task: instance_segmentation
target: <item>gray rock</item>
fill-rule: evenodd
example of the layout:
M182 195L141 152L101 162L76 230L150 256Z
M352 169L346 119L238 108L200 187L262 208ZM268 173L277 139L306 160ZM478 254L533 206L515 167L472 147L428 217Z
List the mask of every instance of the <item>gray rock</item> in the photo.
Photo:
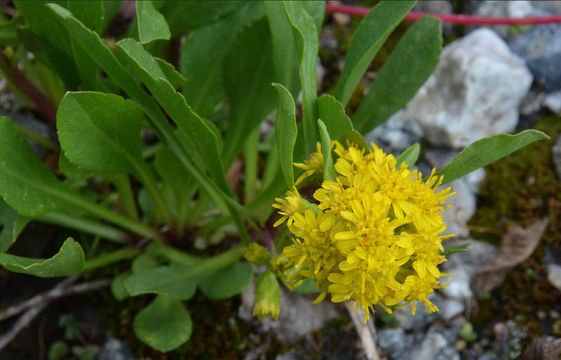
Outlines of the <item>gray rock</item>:
M524 17L545 15L546 11L534 7L531 1L526 0L506 1L500 0L502 1L485 0L487 1L480 1L475 14L481 16L497 17L520 18ZM509 36L511 27L507 25L503 26L494 26L493 30L497 32L501 37L505 38Z
M395 310L394 315L395 319L399 322L401 328L405 330L422 331L426 329L435 321L443 318L443 314L440 312L429 313L422 303L416 302L416 311L415 316L412 315L411 310L411 304ZM428 299L439 308L442 307L444 299L438 293L434 293L428 296Z
M431 143L460 149L483 137L514 130L518 121L518 108L521 101L528 91L532 81L532 77L523 60L511 52L502 39L491 30L483 28L475 31L465 37L450 44L443 51L440 63L435 71L407 106L407 115L420 124L426 137Z
M561 68L559 65L561 62L561 25L553 24L549 25L534 26L530 30L516 34L508 40L508 44L512 51L524 59L533 75L537 84L541 85L548 92L555 91L561 88Z
M543 105L544 105L551 111L556 114L561 115L561 91L556 91L558 92L555 92L544 95L543 101Z
M133 354L128 344L113 337L109 337L104 343L101 348L97 356L97 360L135 360L137 359Z
M415 4L413 11L420 12L428 13L449 14L453 14L453 8L450 1L444 0L423 0L425 1L420 1ZM443 23L442 26L443 33L446 35L450 35L454 34L454 28L452 24L448 23Z
M443 283L448 281L449 285L440 291L448 298L461 299L469 300L474 296L470 286L472 277L484 266L495 258L498 252L498 247L491 244L472 239L468 240L461 240L451 239L446 243L455 246L460 246L469 243L470 246L468 251L453 254L447 257L447 261L441 265L441 271L450 274L454 276L442 279Z
M410 358L418 360L431 360L436 359L445 360L453 360L460 359L459 354L454 350L453 345L448 342L444 335L439 332L431 331L425 337L417 347L411 351Z
M548 280L554 287L560 291L561 291L561 265L555 264L548 264L546 267L547 270Z
M448 299L443 299L443 302L439 310L445 320L449 320L464 312L466 306L465 305L464 301L452 298ZM446 280L442 282L447 282Z
M559 135L553 147L552 148L552 157L555 168L555 170L557 174L558 179L561 181L561 135Z
M419 124L412 120L412 118L408 116L404 110L400 110L385 122L366 135L365 138L368 143L373 142L380 147L387 153L391 153L397 156L403 151L415 143L419 142L423 136L423 131Z
M312 304L313 298L281 289L281 302L280 315L278 320L274 320L270 318L263 320L259 320L259 325L263 331L273 331L282 342L295 342L311 332L318 330L324 327L329 320L341 316L334 303L328 301L324 301L318 304ZM238 311L240 318L246 321L251 321L255 319L252 314L254 299L254 286L252 286L242 293L242 303Z
M386 356L390 359L404 359L408 350L413 344L414 338L410 335L406 335L405 331L401 328L396 328L394 329L388 329L378 330L377 335L378 345L381 351L381 354Z
M463 238L469 236L469 229L466 227L468 222L474 214L476 209L476 198L464 179L458 179L449 184L452 188L452 192L455 192L455 195L448 199L445 205L450 206L453 206L443 212L444 220L447 226L446 231L442 234L453 234L458 237Z

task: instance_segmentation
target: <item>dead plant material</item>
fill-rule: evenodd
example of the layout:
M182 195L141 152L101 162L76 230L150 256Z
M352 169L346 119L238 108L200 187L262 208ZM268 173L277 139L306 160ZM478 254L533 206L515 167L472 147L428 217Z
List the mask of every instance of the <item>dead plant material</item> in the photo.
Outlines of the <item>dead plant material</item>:
M548 341L542 338L538 338L533 340L531 344L527 346L523 353L521 357L522 359L531 360L556 360L560 358L561 354L561 339L557 339L552 341Z
M516 224L509 226L505 235L503 236L499 252L493 261L488 264L479 272L474 276L474 285L478 290L485 291L490 291L503 283L509 270L529 258L537 247L549 223L549 219L545 218L535 222L526 229Z

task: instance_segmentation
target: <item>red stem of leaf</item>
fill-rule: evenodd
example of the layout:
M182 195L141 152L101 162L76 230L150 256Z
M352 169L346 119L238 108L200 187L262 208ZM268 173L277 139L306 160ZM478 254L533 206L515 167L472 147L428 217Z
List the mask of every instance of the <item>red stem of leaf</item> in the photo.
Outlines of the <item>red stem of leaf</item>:
M540 24L561 23L561 15L538 17L510 18L475 16L467 15L447 14L429 13L411 12L405 17L405 21L413 22L426 15L429 15L438 18L443 22L459 25L533 25ZM326 4L325 11L330 14L337 13L341 13L353 16L364 17L371 9L367 7L362 7L346 5L342 5Z

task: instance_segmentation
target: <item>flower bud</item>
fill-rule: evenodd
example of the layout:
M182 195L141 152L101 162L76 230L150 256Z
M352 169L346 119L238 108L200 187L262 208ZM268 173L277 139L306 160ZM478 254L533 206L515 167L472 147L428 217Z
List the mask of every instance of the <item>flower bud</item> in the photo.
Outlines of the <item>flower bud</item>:
M264 247L255 243L250 243L249 246L241 250L243 255L247 261L260 266L268 264L271 258L270 252Z
M255 292L255 300L253 314L255 316L262 320L269 316L274 319L278 319L280 311L280 287L274 272L268 269L258 277Z

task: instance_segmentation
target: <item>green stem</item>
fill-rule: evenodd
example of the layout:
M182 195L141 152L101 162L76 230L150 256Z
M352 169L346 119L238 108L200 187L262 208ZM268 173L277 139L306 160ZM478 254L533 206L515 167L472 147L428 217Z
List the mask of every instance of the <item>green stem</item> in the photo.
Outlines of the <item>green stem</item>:
M122 203L126 214L131 218L135 220L139 219L135 201L130 182L129 178L127 174L118 174L111 179L117 190L120 199Z
M62 226L79 230L84 232L102 237L119 243L126 244L129 236L124 232L107 225L101 224L101 223L84 218L71 216L63 213L49 213L39 216L37 220Z
M133 165L141 183L143 184L150 195L154 201L157 211L163 216L164 220L169 227L173 228L175 221L171 212L166 202L156 184L156 181L146 163L142 162L133 162Z
M58 146L53 141L48 138L41 135L13 121L12 120L12 124L15 130L25 137L40 145L49 150L54 151L58 151Z
M81 272L87 272L102 267L104 267L113 263L132 258L137 255L140 251L139 249L129 248L125 248L101 255L91 259L87 260Z
M251 133L247 139L244 154L244 159L245 179L244 186L245 202L243 203L248 203L255 198L256 193L257 171L257 160L258 154L257 147L259 140L260 131L259 126L251 132Z

